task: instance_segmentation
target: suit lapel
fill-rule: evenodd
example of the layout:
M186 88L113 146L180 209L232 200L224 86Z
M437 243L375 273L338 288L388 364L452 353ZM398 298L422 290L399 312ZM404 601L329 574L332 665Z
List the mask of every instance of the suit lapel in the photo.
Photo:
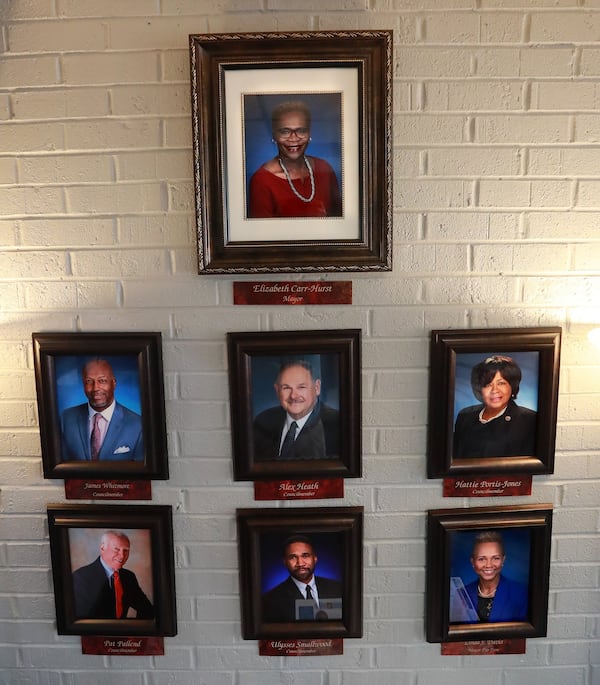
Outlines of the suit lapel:
M320 418L320 405L318 400L317 403L313 409L302 429L298 434L294 444L296 445L296 449L298 449L304 444L309 444L310 436L307 440L307 435L309 435L310 431L318 422Z
M304 426L305 429L311 428L313 426L317 423L320 417L320 401L318 399L307 421Z
M114 411L98 457L101 459L113 454L114 450L119 446L114 443L121 430L121 425L123 421L123 413L120 405L116 402Z
M115 615L115 597L114 590L101 562L99 556L95 563L95 572L98 585L102 587L101 598L101 610L103 613L110 614L114 619Z
M89 412L88 405L86 404L82 407L82 411L79 414L77 420L77 428L82 447L82 450L86 460L91 460L91 452L90 437L88 432L89 422Z
M294 599L304 599L300 591L297 586L294 582L291 577L288 577L288 590L289 590L288 594Z
M490 614L489 620L492 622L497 620L498 613L502 607L504 607L506 600L506 585L503 581L501 576L494 598L494 600Z

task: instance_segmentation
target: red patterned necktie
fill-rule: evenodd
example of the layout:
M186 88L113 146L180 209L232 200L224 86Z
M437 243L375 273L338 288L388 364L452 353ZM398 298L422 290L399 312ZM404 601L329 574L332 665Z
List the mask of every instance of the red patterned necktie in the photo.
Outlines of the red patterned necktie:
M90 443L91 443L91 460L98 460L98 457L100 450L102 442L101 432L99 422L104 417L99 413L95 413L93 419L93 424Z
M122 618L123 608L123 589L122 584L120 578L119 571L114 571L113 576L113 584L115 595L115 606L116 618Z

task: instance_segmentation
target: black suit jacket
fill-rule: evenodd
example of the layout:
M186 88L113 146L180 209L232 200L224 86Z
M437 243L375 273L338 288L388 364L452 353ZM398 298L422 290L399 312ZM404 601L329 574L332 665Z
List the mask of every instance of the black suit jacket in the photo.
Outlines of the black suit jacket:
M76 570L72 575L75 604L75 618L116 619L114 591L111 587L99 557L95 561ZM122 568L119 573L124 591L123 596L123 615L127 617L127 610L131 607L136 610L138 619L145 619L154 618L154 609L151 603L140 587L134 573L126 569Z
M295 622L295 600L305 598L298 589L291 577L287 579L263 595L262 600L263 618L265 622ZM319 576L315 576L316 583L319 600L343 597L341 582Z
M453 458L464 458L518 456L535 456L535 447L537 412L527 408L519 406L511 399L504 414L496 419L484 424L479 421L479 413L484 406L480 404L465 408L459 412L455 425Z
M340 416L338 411L318 401L304 426L295 439L289 459L294 460L302 460L332 458L340 457ZM277 460L279 456L280 441L286 418L286 411L278 405L260 413L254 420L254 457L256 461Z

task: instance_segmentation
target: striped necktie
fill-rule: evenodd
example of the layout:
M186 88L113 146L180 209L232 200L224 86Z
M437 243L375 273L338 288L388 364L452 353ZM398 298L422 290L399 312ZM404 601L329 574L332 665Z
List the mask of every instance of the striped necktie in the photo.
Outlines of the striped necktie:
M96 413L93 417L93 425L92 429L90 442L91 446L91 460L98 460L101 447L102 443L102 435L100 427L100 421L105 419L100 413Z

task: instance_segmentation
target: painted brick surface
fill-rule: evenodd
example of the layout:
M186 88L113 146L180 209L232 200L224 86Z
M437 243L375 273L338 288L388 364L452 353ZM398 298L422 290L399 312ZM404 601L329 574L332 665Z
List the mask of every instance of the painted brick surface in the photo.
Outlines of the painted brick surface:
M0 3L0 452L0 681L4 685L455 685L597 685L600 669L600 552L600 351L586 338L589 330L600 325L600 178L598 163L600 132L600 2L596 0L398 0L309 2L244 0L6 0ZM210 32L370 29L394 28L393 201L394 271L386 274L328 274L325 280L353 280L353 306L247 307L232 305L232 277L197 275L188 34ZM252 483L233 481L226 332L361 328L362 332L363 478L345 482L345 498L323 503L365 506L364 638L345 641L343 656L287 659L258 657L256 642L241 640L235 507L255 507ZM528 640L526 655L498 657L444 657L424 640L426 509L510 503L514 500L443 500L440 480L426 480L429 333L434 328L496 328L561 325L564 335L554 475L534 477L533 494L515 502L551 502L555 507L548 638ZM63 481L43 480L31 338L32 331L161 331L163 344L170 480L152 483L153 501L173 506L179 633L166 641L164 658L82 656L79 637L57 637L45 505L64 500ZM275 510L303 504L276 503Z

